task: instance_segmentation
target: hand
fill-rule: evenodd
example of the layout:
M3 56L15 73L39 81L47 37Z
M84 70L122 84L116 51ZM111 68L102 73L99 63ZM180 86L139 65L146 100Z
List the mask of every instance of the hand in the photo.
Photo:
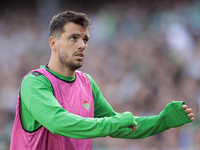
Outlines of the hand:
M188 117L189 117L191 121L194 121L194 115L191 108L187 108L187 105L182 105L182 107L186 113Z
M136 124L134 127L132 126L127 127L132 129L132 131L133 131L137 129L137 121Z

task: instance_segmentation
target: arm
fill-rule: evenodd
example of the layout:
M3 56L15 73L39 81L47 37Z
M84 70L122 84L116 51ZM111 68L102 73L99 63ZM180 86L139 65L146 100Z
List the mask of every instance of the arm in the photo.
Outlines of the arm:
M168 129L173 127L177 127L189 122L191 122L190 118L187 115L182 106L185 102L171 102L171 103L167 105L163 111L158 115L154 116L146 116L137 117L135 116L134 118L137 123L137 129L134 131L128 128L119 129L119 130L112 134L109 135L112 137L117 138L121 138L136 139L143 138L157 134L162 132ZM89 79L92 86L93 91L93 95L95 102L95 115L96 117L100 117L112 115L115 115L116 113L108 103L103 96L97 85L89 75L87 75Z
M43 75L39 76L35 76L31 74L27 75L22 82L21 89L21 111L22 125L28 132L32 132L40 126L43 126L53 133L56 134L68 137L84 139L87 138L103 137L115 132L119 129L124 127L131 126L134 124L133 118L132 114L128 112L115 115L110 117L98 118L84 118L74 114L68 112L67 110L63 109L55 98L53 94L52 88L50 82Z
M192 121L191 117L189 117L182 107L182 105L185 103L181 101L177 102L174 101L166 105L165 109L158 115L154 116L140 117L135 117L135 121L138 123L137 128L134 132L128 131L128 129L120 129L116 132L115 133L110 135L111 137L120 138L138 139L143 138L157 134L161 133L162 132L171 128L173 128L181 126Z

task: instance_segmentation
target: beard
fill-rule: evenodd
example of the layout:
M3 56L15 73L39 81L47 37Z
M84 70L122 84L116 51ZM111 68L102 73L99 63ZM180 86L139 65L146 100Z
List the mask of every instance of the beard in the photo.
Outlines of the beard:
M58 51L58 57L60 62L62 66L62 67L66 67L69 68L69 69L74 71L81 67L83 63L82 61L75 62L72 60L68 60L69 58L69 56L67 52L61 52L59 49Z

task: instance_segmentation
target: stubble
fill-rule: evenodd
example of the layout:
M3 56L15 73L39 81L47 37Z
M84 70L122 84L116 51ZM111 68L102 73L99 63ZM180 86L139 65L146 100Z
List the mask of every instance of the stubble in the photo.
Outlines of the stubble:
M58 51L58 56L61 66L63 69L66 68L67 68L74 71L78 69L82 66L83 62L76 62L70 59L69 54L67 52L63 52L59 50Z

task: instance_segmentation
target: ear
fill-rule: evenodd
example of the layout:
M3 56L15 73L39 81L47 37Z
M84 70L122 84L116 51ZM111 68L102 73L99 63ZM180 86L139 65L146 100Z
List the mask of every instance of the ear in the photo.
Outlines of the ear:
M51 49L55 52L57 51L56 46L57 39L51 36L49 39L49 44Z

